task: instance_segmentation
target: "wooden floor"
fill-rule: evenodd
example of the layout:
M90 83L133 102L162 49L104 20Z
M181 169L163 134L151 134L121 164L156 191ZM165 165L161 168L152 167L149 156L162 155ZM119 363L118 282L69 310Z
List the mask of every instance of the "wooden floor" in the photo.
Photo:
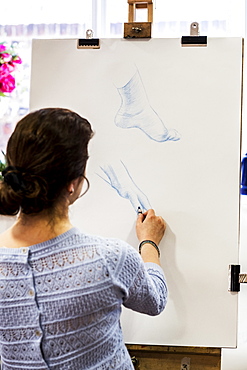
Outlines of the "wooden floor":
M221 348L188 347L156 346L132 345L127 345L127 348L131 356L134 366L136 370L220 370L221 366Z

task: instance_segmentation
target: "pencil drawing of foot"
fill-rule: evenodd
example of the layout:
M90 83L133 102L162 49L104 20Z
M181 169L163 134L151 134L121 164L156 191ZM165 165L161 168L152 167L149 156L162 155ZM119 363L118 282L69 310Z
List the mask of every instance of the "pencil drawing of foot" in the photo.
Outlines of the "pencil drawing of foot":
M100 167L106 177L99 175L103 180L109 184L112 188L116 190L119 195L124 198L129 200L133 207L136 212L140 206L143 211L152 208L147 197L140 189L135 183L123 162L121 161L112 165L108 164Z
M176 141L180 139L179 133L174 129L167 129L159 116L150 105L148 99L139 71L137 71L125 86L118 89L121 99L121 105L115 118L115 125L122 128L138 128L144 132L149 138L158 142L162 142L170 140Z

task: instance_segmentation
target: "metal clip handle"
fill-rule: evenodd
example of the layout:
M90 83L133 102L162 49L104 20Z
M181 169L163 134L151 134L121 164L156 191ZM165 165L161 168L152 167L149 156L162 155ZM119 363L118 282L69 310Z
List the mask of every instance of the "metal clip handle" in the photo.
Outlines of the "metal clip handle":
M93 30L92 29L88 29L86 32L86 39L93 39Z
M197 22L193 22L192 24L191 22L190 29L190 36L199 36L199 23Z

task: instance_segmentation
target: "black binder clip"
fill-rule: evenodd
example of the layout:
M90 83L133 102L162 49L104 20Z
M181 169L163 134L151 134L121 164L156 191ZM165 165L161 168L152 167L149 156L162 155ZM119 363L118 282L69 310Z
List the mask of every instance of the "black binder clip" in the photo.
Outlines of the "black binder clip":
M93 31L90 29L89 28L86 32L86 38L84 39L78 39L77 44L77 49L99 49L100 47L100 43L98 38L93 38Z
M181 45L184 47L206 47L207 45L207 36L200 36L199 33L199 25L197 22L193 22L190 27L190 36L182 36L181 41Z
M240 290L240 284L243 283L247 283L247 274L241 274L240 271L240 265L230 265L229 268L229 286L228 291L233 292L239 292Z

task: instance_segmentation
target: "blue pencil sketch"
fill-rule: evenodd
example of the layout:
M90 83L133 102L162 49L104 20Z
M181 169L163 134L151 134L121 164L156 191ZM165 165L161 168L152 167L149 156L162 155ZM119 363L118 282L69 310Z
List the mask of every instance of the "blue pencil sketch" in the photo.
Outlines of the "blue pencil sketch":
M138 128L144 132L149 138L158 142L164 142L169 140L176 141L180 139L179 133L174 129L167 129L159 116L150 105L139 71L137 71L125 86L118 88L121 99L121 105L115 117L115 125L122 128Z
M114 166L109 164L100 167L106 177L104 177L98 174L102 179L114 189L115 189L120 196L124 198L129 200L133 207L137 213L138 207L141 207L142 211L148 210L148 209L152 208L147 197L140 189L135 183L126 167L122 161L121 161Z

